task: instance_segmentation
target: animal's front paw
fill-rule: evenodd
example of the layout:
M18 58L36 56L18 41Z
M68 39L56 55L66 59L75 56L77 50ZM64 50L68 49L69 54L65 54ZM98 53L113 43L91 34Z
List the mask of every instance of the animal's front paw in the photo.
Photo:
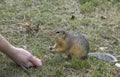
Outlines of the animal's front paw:
M49 47L50 52L51 51L55 51L53 47Z
M72 56L70 54L64 57L67 61L68 61L72 59Z

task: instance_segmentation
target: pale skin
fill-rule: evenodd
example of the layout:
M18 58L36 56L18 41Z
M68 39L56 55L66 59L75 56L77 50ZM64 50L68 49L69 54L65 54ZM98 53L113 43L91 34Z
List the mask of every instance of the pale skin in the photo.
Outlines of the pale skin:
M25 49L16 47L11 44L0 34L0 51L4 53L5 54L10 58L16 63L22 67L22 68L26 70L28 68L34 66L38 67L42 66L42 63L40 59L34 56L29 52L26 50Z

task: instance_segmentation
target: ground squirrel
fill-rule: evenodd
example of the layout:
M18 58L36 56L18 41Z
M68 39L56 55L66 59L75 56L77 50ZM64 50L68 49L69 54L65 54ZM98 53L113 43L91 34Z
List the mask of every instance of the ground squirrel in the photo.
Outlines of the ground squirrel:
M85 58L88 56L92 56L106 61L111 62L117 62L118 60L112 55L108 53L103 53L97 52L93 53L89 53L89 44L85 37L81 35L70 34L70 33L66 31L62 28L57 28L59 29L56 29L50 33L51 37L55 40L55 45L51 47L50 48L51 51L54 51L62 53L67 53L67 54L69 57L71 53L72 54L76 56L76 57Z

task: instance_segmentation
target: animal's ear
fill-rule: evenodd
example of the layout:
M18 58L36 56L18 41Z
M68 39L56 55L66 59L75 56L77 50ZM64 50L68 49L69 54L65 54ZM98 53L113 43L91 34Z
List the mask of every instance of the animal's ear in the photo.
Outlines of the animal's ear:
M64 34L67 32L63 31L61 32Z
M62 33L62 34L66 34L66 32L63 28Z
M66 38L66 31L64 29L62 32L63 37L62 35L63 40L64 39Z

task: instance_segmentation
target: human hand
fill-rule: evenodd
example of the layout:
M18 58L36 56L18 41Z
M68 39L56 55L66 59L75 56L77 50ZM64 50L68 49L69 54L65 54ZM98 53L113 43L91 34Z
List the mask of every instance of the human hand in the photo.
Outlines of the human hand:
M26 50L21 48L13 47L12 52L14 53L12 54L7 55L15 62L19 65L24 69L26 70L28 68L34 66L38 67L42 66L42 63L40 59L34 56L29 52Z

